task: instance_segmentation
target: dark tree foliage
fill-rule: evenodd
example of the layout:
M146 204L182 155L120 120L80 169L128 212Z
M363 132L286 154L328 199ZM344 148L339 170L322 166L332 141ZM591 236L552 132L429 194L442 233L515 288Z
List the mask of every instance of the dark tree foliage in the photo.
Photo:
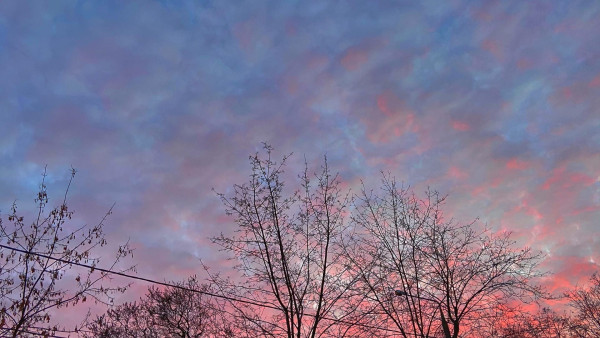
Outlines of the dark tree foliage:
M115 292L123 292L127 287L104 283L108 277L106 273L76 267L71 263L79 263L95 266L100 263L100 258L94 255L99 249L107 245L103 228L104 222L110 211L95 225L74 226L70 223L73 213L68 206L67 199L70 186L76 171L72 169L70 181L63 198L57 207L48 210L49 199L45 183L45 171L36 200L38 210L31 221L18 213L17 205L13 204L8 215L0 219L0 244L21 250L26 253L0 247L0 334L4 336L53 335L60 328L52 322L52 313L56 310L93 300L97 302L110 303ZM132 253L126 245L118 248L116 255L109 261L108 268L115 269L121 260ZM33 254L41 254L47 257Z
M199 283L195 275L184 282L175 284L182 288L168 288L160 289L152 286L145 296L137 302L127 303L112 308L86 325L88 331L84 335L88 337L104 337L108 338L143 337L153 338L168 337L180 337L184 338L201 337L238 337L241 332L235 330L231 324L224 320L222 305L217 300L211 299L203 293L211 290L207 285Z

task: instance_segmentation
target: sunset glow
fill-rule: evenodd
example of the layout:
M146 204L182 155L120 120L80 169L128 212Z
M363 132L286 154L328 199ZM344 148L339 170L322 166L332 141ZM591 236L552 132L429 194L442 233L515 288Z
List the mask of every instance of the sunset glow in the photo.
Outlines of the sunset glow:
M51 206L61 203L71 167L78 170L69 194L75 224L96 223L115 202L105 228L110 244L128 241L135 250L132 263L137 265L137 275L156 280L183 280L194 273L203 278L202 263L229 276L233 264L208 238L233 231L235 226L215 192L231 193L234 184L246 182L251 169L247 157L261 149L261 141L271 144L277 157L292 153L286 175L293 181L303 170L305 157L314 171L326 154L331 171L339 172L343 188L358 193L361 179L368 188L378 185L383 170L421 194L429 187L448 195L445 217L489 227L495 233L512 232L518 244L546 254L542 266L551 275L540 282L557 294L584 283L599 269L600 246L600 2L592 1L324 1L172 1L0 1L0 212L4 218L14 200L23 212L31 211L45 165ZM145 292L146 285L138 283L116 303L137 299Z

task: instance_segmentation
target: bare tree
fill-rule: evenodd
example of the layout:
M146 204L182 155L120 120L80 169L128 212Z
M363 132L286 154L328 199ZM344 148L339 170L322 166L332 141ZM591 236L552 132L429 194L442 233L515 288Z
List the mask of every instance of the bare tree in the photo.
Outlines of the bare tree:
M573 319L573 329L578 337L600 337L600 275L596 273L590 277L590 285L586 288L579 287L572 291L567 293L567 296L570 300L570 305L575 309L575 315Z
M462 334L479 319L490 317L499 306L508 307L515 303L528 302L544 295L542 290L531 283L533 278L540 275L536 268L541 257L527 248L515 249L509 233L494 233L488 229L477 230L473 223L459 224L453 220L444 219L441 209L445 199L434 191L427 191L425 199L421 199L409 190L398 186L397 182L388 175L383 175L381 192L369 191L363 187L361 194L356 200L353 221L356 226L356 232L346 247L353 271L359 281L355 288L361 288L363 293L368 294L369 302L362 307L365 313L362 320L381 327L396 327L404 337L427 337L434 336L457 337Z
M52 324L51 316L54 310L93 300L97 302L110 303L113 292L123 292L127 286L108 285L102 282L109 276L104 272L97 272L75 268L73 264L84 264L95 266L100 262L100 258L94 256L94 252L107 244L103 230L104 221L111 211L107 212L100 222L92 226L85 225L74 228L68 223L74 213L66 205L69 189L76 170L72 170L68 186L60 205L46 212L49 200L45 184L46 172L44 172L36 200L37 210L32 223L26 223L25 218L18 213L16 204L13 204L7 217L7 222L0 218L0 307L0 328L2 336L52 335L58 330L58 326ZM110 262L109 268L114 270L123 258L131 254L131 250L126 245L118 248L116 255Z
M235 330L233 325L227 321L223 314L222 303L204 294L211 289L205 284L200 284L194 275L184 282L176 284L179 288L168 288L162 289L151 287L144 298L141 298L138 302L126 303L113 308L86 325L89 331L83 336L112 338L141 337L177 337L186 338L211 336L218 337L238 337L240 332Z
M353 331L340 323L350 323L352 302L349 291L353 281L346 274L340 238L345 228L344 218L349 200L341 191L338 176L331 173L326 158L319 173L309 176L307 165L300 176L297 188L288 188L283 180L286 157L279 164L272 159L272 148L265 144L266 159L257 154L250 156L252 171L248 184L234 185L232 195L219 194L228 214L234 217L237 227L234 235L224 234L212 240L233 257L239 263L235 266L241 277L237 280L222 278L217 275L211 275L211 281L217 284L222 295L244 299L245 303L229 302L230 312L236 322L242 322L257 335L276 337L285 336L290 337L343 336Z
M507 338L550 338L573 337L572 332L572 325L569 317L565 315L561 315L548 308L544 308L534 314L523 312L517 313L509 317L503 317L502 320L496 320L492 325L497 329L493 336Z

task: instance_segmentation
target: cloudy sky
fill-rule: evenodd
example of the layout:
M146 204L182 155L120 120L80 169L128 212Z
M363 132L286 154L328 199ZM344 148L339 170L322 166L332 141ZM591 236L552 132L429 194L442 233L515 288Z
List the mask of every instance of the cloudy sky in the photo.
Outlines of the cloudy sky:
M160 280L180 279L200 271L198 258L215 267L222 258L206 238L234 228L212 189L224 192L235 183L245 182L249 172L248 155L260 149L262 140L274 145L277 154L293 153L291 172L305 159L317 164L325 153L331 165L352 188L361 178L375 185L380 171L388 171L420 192L428 186L450 195L446 213L466 222L478 217L494 229L514 231L517 241L547 253L546 267L555 273L552 282L557 290L587 279L600 263L600 2L594 1L230 1L0 1L0 209L4 215L15 199L24 211L31 209L42 170L47 165L51 203L58 204L72 166L79 171L69 197L79 223L94 223L116 202L105 228L113 244L131 239L139 275Z

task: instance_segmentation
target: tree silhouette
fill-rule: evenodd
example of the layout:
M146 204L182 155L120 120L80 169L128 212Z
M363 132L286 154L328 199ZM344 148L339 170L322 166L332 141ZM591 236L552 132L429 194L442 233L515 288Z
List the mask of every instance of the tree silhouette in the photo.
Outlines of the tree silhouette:
M404 337L426 337L433 336L456 337L479 320L491 316L499 306L509 307L514 303L527 302L544 296L543 290L532 284L532 279L541 275L536 269L541 257L527 248L515 249L509 233L493 233L490 229L476 227L474 223L463 224L443 218L442 208L445 198L435 191L428 190L424 199L420 199L410 190L399 186L395 179L383 174L381 191L374 191L363 188L354 205L355 212L352 219L357 229L351 240L346 246L348 259L358 282L355 286L368 296L368 303L363 305L365 313L362 320L381 327L396 327Z
M575 317L573 320L573 328L578 337L600 337L600 276L598 273L594 273L589 280L589 285L586 287L579 287L570 292L566 293L571 305L575 310Z
M348 319L352 315L350 291L353 282L347 278L340 238L345 228L345 214L349 199L347 194L341 192L338 176L331 173L326 158L318 174L310 175L306 166L299 178L297 187L288 188L283 180L287 156L279 164L272 159L272 147L265 144L265 159L258 153L250 157L252 169L249 182L241 185L234 185L232 195L219 194L228 214L234 217L237 228L234 234L222 234L212 240L237 260L236 268L242 277L237 281L211 274L211 280L224 295L242 298L263 306L229 303L230 313L236 322L245 322L256 335L278 337L284 336L291 337L341 336L349 334L348 327L343 328L339 320Z
M218 195L236 226L233 232L225 233L211 239L236 262L237 275L223 276L204 267L208 275L208 283L200 283L194 277L176 287L164 289L150 288L145 298L110 309L87 326L93 337L195 337L199 336L272 337L371 336L435 337L455 337L482 334L498 336L549 334L572 328L564 318L549 312L537 317L517 316L519 306L548 296L533 280L543 275L537 268L542 256L528 248L517 248L509 232L494 232L473 222L464 224L444 217L442 210L446 198L431 189L421 199L410 189L402 187L389 175L383 175L379 190L369 190L363 185L357 196L343 189L340 178L331 172L326 156L316 174L310 174L308 162L296 180L285 172L289 155L278 163L272 157L272 147L264 144L264 152L250 156L251 172L247 183L234 185L230 192ZM85 252L71 246L79 230L65 237L55 235L70 216L65 203L38 225L31 238L45 238L46 251L50 256L65 252L65 259L96 262L88 252L98 245L104 245L100 224L84 239L102 238ZM64 290L57 297L73 304L84 300L87 294L97 296L109 289L93 287L100 279L93 281L88 273L86 284L71 296ZM15 252L11 258L25 280L31 277L27 254L15 262ZM595 288L570 294L575 304L587 304ZM16 296L10 314L30 304ZM10 219L24 233L22 222L14 207ZM498 320L507 315L519 319L510 325L497 325ZM12 236L6 231L5 239L27 244L27 236ZM40 215L47 204L43 182L40 197ZM590 333L593 325L583 314L580 319ZM40 241L34 241L28 251L39 250ZM117 256L117 261L130 251L122 248ZM199 291L207 291L216 297L208 299ZM37 317L31 322L39 322L47 317ZM15 290L32 287L27 283ZM59 224L44 229L44 224Z
M499 321L495 322L498 329L496 336L506 338L548 338L571 337L574 329L569 317L557 313L548 308L544 308L535 314L525 313L521 313L517 314L508 320Z
M97 302L110 303L114 292L124 292L127 286L116 286L103 283L107 276L106 272L83 271L74 268L71 263L80 263L96 266L100 261L99 257L93 256L96 250L107 245L103 228L104 222L111 210L106 213L99 223L90 227L86 225L73 228L69 223L73 214L67 203L69 189L76 172L72 170L68 186L60 205L47 212L49 200L45 183L46 173L45 170L36 200L37 210L32 223L26 223L25 218L18 213L16 204L12 205L6 221L0 217L0 242L3 246L0 250L0 331L2 335L15 337L29 334L46 336L54 334L58 328L51 320L52 311L58 308L62 308L93 300ZM132 253L126 245L119 247L109 266L113 270L121 260ZM13 247L20 251L7 249Z
M199 283L196 277L192 276L187 281L176 284L182 288L169 288L161 289L154 287L149 288L145 297L136 302L122 304L109 310L86 325L89 331L83 336L112 338L141 337L177 337L186 338L211 336L216 337L239 337L241 332L235 330L233 325L225 321L221 304L215 300L211 300L203 293L210 289L208 285Z

